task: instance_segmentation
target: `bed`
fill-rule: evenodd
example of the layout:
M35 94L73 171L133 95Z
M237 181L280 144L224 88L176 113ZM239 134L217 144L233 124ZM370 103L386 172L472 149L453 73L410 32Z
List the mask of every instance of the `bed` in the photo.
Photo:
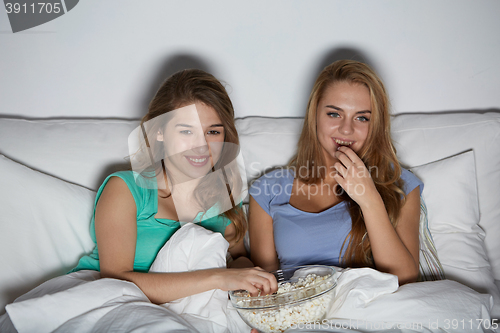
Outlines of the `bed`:
M500 195L500 111L496 110L402 114L393 117L392 131L400 161L425 183L423 196L428 209L428 226L447 280L415 283L397 289L392 276L371 270L352 270L339 281L337 301L329 313L330 322L312 327L297 327L289 331L368 332L390 330L395 332L492 331L500 316ZM138 125L138 120L108 119L34 119L0 118L0 212L0 246L4 255L0 259L0 315L5 314L5 306L44 281L64 274L75 266L80 256L93 249L88 230L96 190L107 174L127 167L127 137ZM286 118L248 117L236 121L247 178L250 181L272 167L285 164L294 152L302 124L302 118ZM115 318L123 318L125 313L130 314L129 324L118 328L111 325L105 330L134 331L156 331L203 332L195 322L202 317L199 300L191 300L191 317L182 317L180 309L158 308L147 301L135 285L121 281L110 281L107 287L117 292L124 306ZM218 295L227 325L214 326L209 330L233 332L246 330L225 297ZM52 324L45 331L69 331L68 320L57 319L48 312L41 314L41 321ZM99 331L89 321L81 322L78 331ZM361 281L380 281L379 290ZM20 331L43 331L41 326L28 327ZM86 277L81 280L104 283L94 276ZM78 308L68 304L67 309ZM217 316L205 313L208 318Z

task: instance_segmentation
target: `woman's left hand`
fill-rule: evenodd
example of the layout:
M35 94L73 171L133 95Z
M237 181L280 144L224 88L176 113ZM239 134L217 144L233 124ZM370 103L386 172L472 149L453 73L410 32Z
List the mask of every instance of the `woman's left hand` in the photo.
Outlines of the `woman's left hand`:
M375 200L380 196L371 177L370 171L366 167L364 163L353 150L347 147L340 147L334 156L340 161L333 164L338 174L334 174L334 178L347 194L360 206L367 204Z

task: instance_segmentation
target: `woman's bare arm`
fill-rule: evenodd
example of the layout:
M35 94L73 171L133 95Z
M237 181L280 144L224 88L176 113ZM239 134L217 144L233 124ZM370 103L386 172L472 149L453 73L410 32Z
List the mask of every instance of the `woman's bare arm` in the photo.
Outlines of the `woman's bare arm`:
M419 189L418 187L407 195L406 201L400 212L400 217L396 228L394 228L390 222L383 201L377 204L373 203L368 204L362 207L362 210L371 246L372 252L376 267L378 270L390 273L398 276L400 285L410 282L415 282L418 276L419 260L419 225L420 203Z
M419 229L420 199L418 187L409 193L401 210L396 229L392 226L383 201L374 184L365 165L353 150L342 146L336 154L340 162L335 163L335 167L339 174L333 177L351 198L357 202L362 211L376 268L381 271L397 275L400 284L416 281L418 276L419 260Z
M249 214L248 218L249 222L250 249L251 259L255 265L262 268L267 271L277 270L279 267L279 263L275 247L274 239L273 224L272 218L259 205L252 196L250 196Z
M146 295L152 302L160 304L212 289L232 290L241 289L246 289L253 295L257 295L260 289L267 293L273 293L277 288L277 284L273 275L257 268L239 269L211 269L178 273L150 273L134 272L133 267L135 253L137 232L136 207L133 197L124 181L117 177L112 177L106 185L96 206L95 225L96 236L99 255L101 276L126 280L135 283Z

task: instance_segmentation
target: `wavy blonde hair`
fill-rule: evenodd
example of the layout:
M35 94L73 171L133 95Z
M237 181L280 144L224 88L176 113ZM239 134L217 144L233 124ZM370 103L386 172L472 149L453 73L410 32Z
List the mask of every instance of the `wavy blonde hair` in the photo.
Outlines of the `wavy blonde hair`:
M321 146L317 136L317 107L326 89L339 82L345 82L365 85L369 90L371 105L371 113L370 124L367 138L358 155L370 171L375 170L371 175L375 185L382 198L392 225L396 227L400 212L406 198L403 190L403 182L400 178L401 170L391 138L390 127L389 100L383 83L374 71L366 64L351 60L339 60L324 68L315 82L309 100L302 130L298 145L297 153L288 165L300 170L308 170L303 173L298 174L298 179L307 184L317 184L325 178L325 163ZM342 265L353 267L374 266L369 239L361 210L358 204L344 192L340 197L347 202L352 222L352 227L341 248L340 256L347 243L346 251L342 259Z
M198 69L186 69L178 72L169 77L160 87L149 105L148 112L141 120L141 127L146 137L154 137L160 128L153 122L149 122L154 125L149 127L146 132L144 124L150 120L169 112L194 103L199 102L211 107L215 110L223 125L225 134L224 142L233 144L223 146L221 156L214 166L214 170L224 168L227 178L220 177L214 182L214 177L207 181L205 176L195 190L195 197L202 207L207 210L220 201L220 191L228 191L233 204L233 208L221 214L234 223L236 231L233 241L239 241L244 235L247 229L246 219L242 209L239 205L234 206L233 194L242 187L241 176L224 167L236 158L239 152L239 140L234 121L234 108L225 88L213 75ZM149 149L154 151L155 156L162 156L162 145L151 139L147 144ZM152 168L155 173L165 172L157 162Z

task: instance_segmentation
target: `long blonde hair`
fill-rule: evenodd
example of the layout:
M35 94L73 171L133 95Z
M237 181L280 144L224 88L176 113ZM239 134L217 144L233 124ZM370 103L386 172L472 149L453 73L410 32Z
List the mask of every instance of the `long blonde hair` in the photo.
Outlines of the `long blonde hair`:
M297 153L288 165L300 170L307 170L304 175L301 171L297 176L299 180L306 184L317 184L325 178L326 169L321 146L317 136L317 110L318 104L326 89L338 82L361 84L367 87L370 95L371 109L370 127L364 145L358 155L370 171L376 170L371 175L376 187L382 198L392 225L396 227L401 208L404 203L405 195L402 190L403 182L400 178L401 170L391 138L390 127L389 101L383 83L373 70L366 64L351 60L339 60L324 68L317 78L310 95L303 127L299 141ZM342 246L341 254L346 244L348 244L342 260L343 265L352 267L373 266L370 242L368 236L361 209L358 204L344 192L340 197L347 202L352 222L352 227Z
M213 176L209 182L202 180L195 190L195 197L203 208L207 210L219 201L221 191L228 191L233 203L233 194L235 189L241 188L241 177L237 174L231 172L228 168L223 167L227 165L236 158L239 152L239 140L234 121L234 108L225 88L213 75L197 69L186 69L178 72L169 77L161 86L149 105L148 112L141 120L141 127L144 131L144 123L166 113L196 102L201 102L213 108L217 113L223 125L225 134L224 143L233 143L230 145L224 144L221 156L214 166L214 170L225 168L226 178L221 177L214 183ZM247 229L245 214L240 206L236 206L222 214L234 223L236 232L233 240L238 241L243 237ZM152 150L156 151L154 156L165 156L161 152L163 146L151 140L148 144ZM159 129L155 127L151 127L146 130L154 135ZM152 167L156 173L160 172L158 165Z

